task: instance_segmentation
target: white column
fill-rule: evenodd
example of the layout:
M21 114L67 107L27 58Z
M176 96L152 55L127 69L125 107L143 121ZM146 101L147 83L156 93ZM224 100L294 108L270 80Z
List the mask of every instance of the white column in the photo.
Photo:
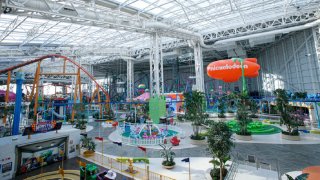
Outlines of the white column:
M153 33L151 39L150 59L150 90L151 96L158 96L162 94L163 94L164 89L163 86L163 63L162 56L161 37L157 34L159 33Z
M132 59L127 59L127 98L128 100L132 100L132 99L134 95L134 64Z
M194 46L194 55L195 65L196 83L196 89L201 92L203 92L205 91L204 84L204 78L203 63L202 50L198 41Z
M313 28L313 35L315 47L316 53L316 57L318 61L318 65L317 63L319 70L320 68L320 26L317 26ZM320 80L320 73L318 73L319 77L318 75L318 80Z

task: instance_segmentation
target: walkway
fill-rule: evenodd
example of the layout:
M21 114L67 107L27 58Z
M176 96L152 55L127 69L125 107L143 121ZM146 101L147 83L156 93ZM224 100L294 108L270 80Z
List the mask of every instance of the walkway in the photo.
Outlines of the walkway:
M320 165L320 144L274 144L252 143L243 143L245 142L238 143L236 142L233 150L233 154L239 153L243 156L251 155L255 155L258 159L264 162L271 164L273 168L276 168L278 162L279 171L283 173L291 171L298 171L310 166ZM136 147L124 145L122 146L118 146L109 141L108 136L115 130L112 128L103 128L103 136L105 140L104 145L104 153L116 156L139 157L145 156L141 150ZM207 151L207 145L201 145L196 147L183 149L177 149L173 148L173 150L176 154L176 157L212 157ZM147 149L147 156L154 158L160 158L160 149ZM94 137L98 136L98 124L92 123L94 129L88 133L88 137ZM96 151L101 152L101 142L97 142L97 146Z

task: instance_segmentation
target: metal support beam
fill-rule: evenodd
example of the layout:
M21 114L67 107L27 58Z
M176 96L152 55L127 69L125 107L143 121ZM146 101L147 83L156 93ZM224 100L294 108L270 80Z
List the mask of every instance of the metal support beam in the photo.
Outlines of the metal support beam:
M79 97L80 101L81 104L81 89L80 74L80 68L78 68L77 73L76 80L75 89L74 87L73 102L73 107L71 117L71 121L74 121L75 113L76 113L75 111L75 107L74 107L77 102L77 97ZM77 94L79 93L79 95ZM78 91L79 89L79 92Z
M134 64L132 60L133 59L128 59L127 62L127 99L131 101L134 95Z
M9 71L7 77L6 93L5 96L5 109L7 108L7 104L9 101L10 84L11 78L11 71ZM6 124L7 114L8 113L5 113L3 118L3 122L4 126Z
M194 56L195 64L196 82L196 90L200 91L201 92L205 92L204 85L204 78L203 63L202 50L198 41L194 46Z
M299 90L304 91L303 82L302 75L299 64L298 65L298 61L296 55L297 50L296 49L294 45L294 41L292 37L290 38L291 40L291 47L293 52L293 56L296 70L296 73L298 73L298 78L297 78L299 86L299 88L298 86Z
M57 75L60 76L70 76L74 75L75 76L79 74L75 73L61 73L55 72L57 73L40 73L40 75L49 76Z
M317 92L316 86L315 82L316 82L314 78L316 77L314 77L315 75L314 70L312 66L312 62L310 56L308 54L310 54L310 51L308 46L307 39L306 31L304 31L304 37L306 46L307 56L308 62L310 63L308 63L310 71L308 72L310 72L312 88L313 91L312 91L315 95Z
M316 52L316 56L318 64L317 63L319 70L320 68L320 26L317 26L313 28L313 35L315 47ZM320 74L318 71L318 78L320 81Z
M38 64L36 72L37 73L35 77L35 89L36 87L35 91L36 89L34 96L35 97L34 100L34 119L37 115L38 105L39 92L39 88L40 74L40 66L41 62L38 62Z
M158 96L162 94L163 94L164 89L163 85L163 65L162 54L161 39L158 33L154 33L152 36L151 44L150 57L150 90L151 96Z

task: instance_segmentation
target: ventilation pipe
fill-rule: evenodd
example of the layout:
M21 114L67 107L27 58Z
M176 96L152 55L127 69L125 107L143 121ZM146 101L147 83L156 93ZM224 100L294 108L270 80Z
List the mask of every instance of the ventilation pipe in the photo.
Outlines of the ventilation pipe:
M187 36L191 36L198 40L199 40L201 47L209 49L211 48L215 48L217 46L213 45L208 45L204 44L204 42L203 35L202 35L199 33L194 32L186 30L179 28L173 28L166 24L159 22L146 22L144 25L145 28L151 28L161 30L171 31L174 32L187 35Z
M30 10L36 9L36 11L46 13L56 14L71 18L78 17L79 17L85 20L96 21L100 21L98 22L104 21L107 23L114 24L118 24L117 18L113 18L112 16L108 16L104 15L102 16L97 13L93 11L87 11L86 9L78 8L76 9L72 6L64 4L57 3L50 1L29 0L24 2L22 8L20 4L16 6L15 3L19 4L18 3L17 0L9 2L8 4L7 2L5 6L10 7L17 11L17 9L32 9ZM137 28L141 28L142 24L142 23L139 22L129 21L126 19L122 19L124 20L119 22L123 26L133 26Z
M295 31L303 30L306 29L311 28L320 24L320 19L314 21L313 22L307 23L303 25L291 27L283 29L281 29L265 32L253 34L228 39L216 41L214 44L216 45L221 44L238 41L249 39L262 37L279 34L289 33Z
M307 29L316 26L320 24L320 19L319 19L312 22L304 24L305 25L296 26L282 29L265 32L247 35L228 39L216 41L214 44L210 45L206 45L204 42L203 36L202 34L193 32L179 28L174 29L165 24L158 22L146 23L145 26L147 28L152 28L162 30L174 31L175 32L185 34L190 36L197 37L199 40L201 47L208 49L213 49L218 47L218 45L224 44L226 43L244 40L248 39L255 38L263 37L273 35L286 33Z

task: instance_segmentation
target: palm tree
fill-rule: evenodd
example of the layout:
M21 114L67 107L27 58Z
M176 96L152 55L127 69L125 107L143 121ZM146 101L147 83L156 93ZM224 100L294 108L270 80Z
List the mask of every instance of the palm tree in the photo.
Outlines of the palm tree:
M175 154L171 149L172 149L172 146L168 148L167 146L160 144L159 145L163 148L160 152L160 156L165 159L164 160L162 163L162 165L167 166L171 166L175 165L175 164L174 160Z

